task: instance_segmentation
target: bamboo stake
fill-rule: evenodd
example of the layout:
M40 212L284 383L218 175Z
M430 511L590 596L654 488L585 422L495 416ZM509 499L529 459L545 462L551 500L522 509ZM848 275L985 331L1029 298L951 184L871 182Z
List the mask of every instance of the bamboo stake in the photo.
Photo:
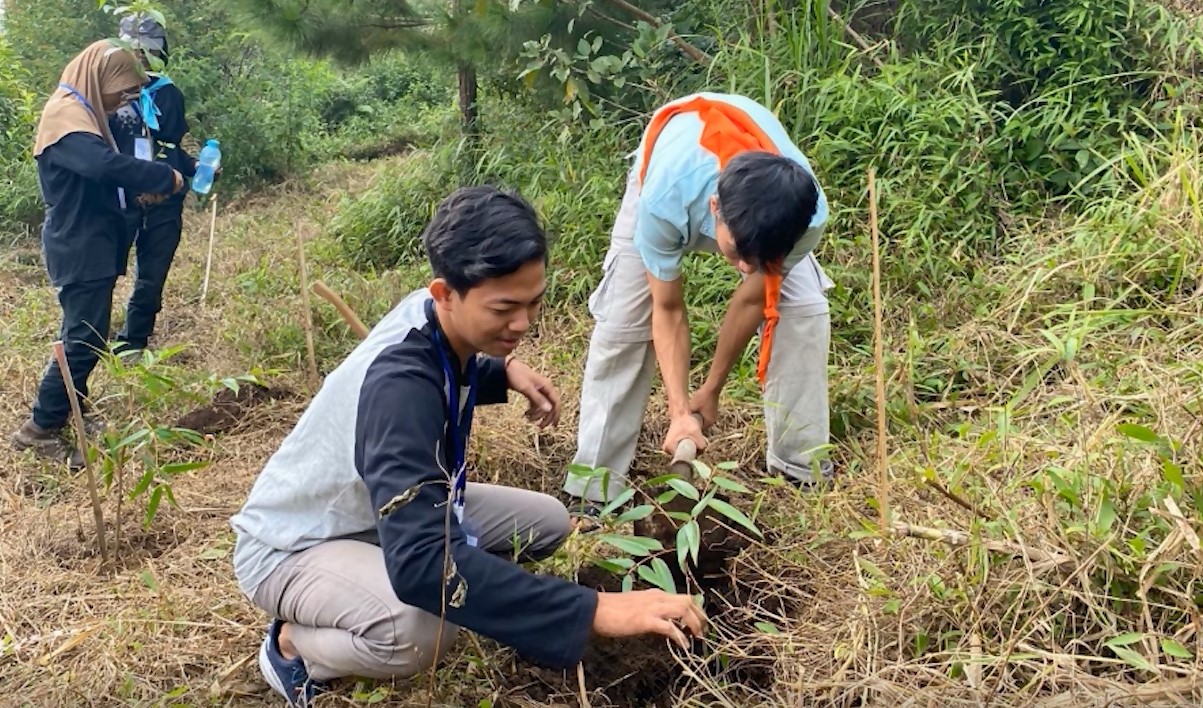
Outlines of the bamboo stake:
M87 452L87 440L82 413L73 382L63 343L60 339L53 344L53 352L63 378L71 408L78 446L83 456L87 484L93 511L102 563L107 567L109 560L102 506L99 497L97 485Z
M581 708L591 708L591 703L589 699L586 684L583 663L578 662L577 667L577 676L581 702Z
M1075 566L1075 560L1066 554L1019 546L998 541L984 541L980 544L989 551L1019 558L1028 558L1039 564L1051 566L1069 568ZM944 543L953 547L964 547L970 544L970 536L965 532L948 529L939 529L898 522L894 522L889 531L894 535Z
M362 340L368 336L369 330L348 305L342 299L320 280L315 280L312 285L313 291L334 306L357 337Z
M874 317L874 351L876 374L877 408L877 426L878 430L877 449L879 481L878 503L880 514L880 526L882 534L889 534L889 500L890 494L887 456L885 382L883 344L883 323L878 221L875 176L875 168L870 167L868 171L868 185L872 250Z
M305 332L311 390L316 390L318 386L318 375L314 345L313 324L308 281L304 238L299 228L296 233L299 258L299 270L301 291L304 311L304 317L303 321Z
M202 288L201 303L204 304L207 296L207 292L209 284L215 238L215 231L217 208L217 196L215 193L211 198L212 207L211 210L211 223L204 279Z

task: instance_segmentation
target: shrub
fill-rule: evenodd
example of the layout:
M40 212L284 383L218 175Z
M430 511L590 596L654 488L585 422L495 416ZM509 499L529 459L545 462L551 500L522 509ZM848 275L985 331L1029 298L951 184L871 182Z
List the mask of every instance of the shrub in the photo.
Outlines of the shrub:
M37 122L33 93L30 87L32 76L17 59L4 37L0 34L0 229L18 229L35 225L41 216L41 206L32 154L33 140Z
M330 232L352 266L364 270L391 269L403 264L425 263L425 255L420 236L438 204L456 185L454 159L449 149L413 153L403 164L390 168L379 176L377 183L361 196L344 200L330 225Z

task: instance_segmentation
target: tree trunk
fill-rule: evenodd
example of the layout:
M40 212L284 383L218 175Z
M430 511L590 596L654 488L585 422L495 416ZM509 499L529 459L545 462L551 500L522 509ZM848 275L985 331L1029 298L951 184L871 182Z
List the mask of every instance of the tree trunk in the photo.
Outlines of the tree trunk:
M458 104L461 121L461 135L470 142L474 142L478 127L477 86L477 76L473 64L462 57L457 63ZM451 9L454 16L462 19L469 12L466 0L451 0Z
M458 99L461 122L461 130L464 137L472 137L476 135L478 127L477 85L477 77L473 64L462 62L457 65Z

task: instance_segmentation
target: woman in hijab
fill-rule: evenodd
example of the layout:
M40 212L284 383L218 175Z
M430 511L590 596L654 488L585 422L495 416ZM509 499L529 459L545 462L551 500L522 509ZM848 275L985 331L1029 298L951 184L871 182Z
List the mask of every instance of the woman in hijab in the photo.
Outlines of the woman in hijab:
M138 159L118 153L106 118L121 105L137 97L145 78L135 54L108 41L95 42L74 58L64 70L59 84L44 108L33 146L46 213L42 231L43 255L51 283L56 290L62 311L61 336L76 392L82 400L87 398L87 381L105 347L109 331L113 293L117 278L125 274L129 245L124 210L127 193L169 195L180 191L185 184L180 174L168 165ZM12 436L17 449L32 449L41 456L63 458L70 450L61 433L69 421L70 405L60 369L52 359L42 378L29 420ZM73 455L73 464L82 464L82 455Z

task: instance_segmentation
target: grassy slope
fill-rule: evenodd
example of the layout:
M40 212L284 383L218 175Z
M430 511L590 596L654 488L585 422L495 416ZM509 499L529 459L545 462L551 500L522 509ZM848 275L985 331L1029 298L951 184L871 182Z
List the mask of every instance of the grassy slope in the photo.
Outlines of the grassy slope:
M732 703L900 704L908 698L951 705L1018 704L1040 696L1052 704L1099 705L1108 697L1135 696L1171 704L1189 701L1199 660L1167 655L1160 640L1171 637L1194 657L1201 638L1190 615L1198 572L1196 517L1185 499L1177 519L1158 496L1140 496L1162 484L1162 464L1153 449L1117 432L1119 422L1136 421L1173 438L1190 481L1200 440L1198 346L1203 332L1198 205L1172 180L1155 188L1139 211L1156 210L1156 245L1133 254L1120 227L1105 231L1106 220L1033 226L1024 258L995 268L977 295L949 286L950 308L972 307L976 315L967 326L929 324L908 338L907 302L887 300L892 502L896 520L972 531L992 539L999 554L910 538L877 539L861 532L877 518L871 358L844 345L838 329L856 313L837 313L832 375L835 412L854 420L834 453L845 475L836 491L811 498L757 482L762 432L755 404L729 404L708 460L738 460L757 497L739 502L775 533L774 542L738 559L735 571L750 598L745 614L775 627L775 634L734 632L725 623L713 649L731 658L759 657L777 677L748 696L711 665L690 665L695 678L676 687L679 703L712 704L725 694ZM422 282L417 269L368 280L342 269L320 233L341 193L362 190L376 168L329 166L306 178L222 209L209 302L198 306L208 218L192 213L168 291L162 344L193 344L173 371L188 392L201 392L207 374L237 375L259 365L288 369L278 380L300 395L256 409L251 421L211 445L212 466L175 480L180 509L164 508L148 533L129 524L119 572L99 575L83 481L0 449L0 647L0 705L275 705L259 679L254 659L264 620L238 593L229 568L229 516L239 506L257 470L303 409L306 385L295 235L310 237L310 276L326 279L370 324L398 297ZM525 355L553 374L564 392L567 417L561 430L537 436L521 423L518 404L480 417L475 448L482 476L552 492L574 443L576 387L589 326L583 310L552 304ZM5 336L2 430L15 428L24 414L58 320L35 250L7 252L0 261L0 328ZM464 640L459 661L442 671L436 693L445 705L526 704L548 696L523 687L509 653ZM1185 253L1181 293L1158 304L1137 289L1158 254ZM353 343L331 308L315 301L316 342L324 371ZM823 253L834 279L866 272L868 253L844 237ZM933 395L909 371L954 366L960 383ZM426 682L420 679L380 690L394 706L426 702ZM639 466L648 471L663 463L650 452L662 425L653 408ZM552 568L568 573L591 549L575 538ZM1118 647L1135 655L1104 648L1103 643L1126 632L1150 633ZM550 691L573 703L571 675ZM164 404L177 414L188 406L182 397ZM325 705L353 699L348 690Z

